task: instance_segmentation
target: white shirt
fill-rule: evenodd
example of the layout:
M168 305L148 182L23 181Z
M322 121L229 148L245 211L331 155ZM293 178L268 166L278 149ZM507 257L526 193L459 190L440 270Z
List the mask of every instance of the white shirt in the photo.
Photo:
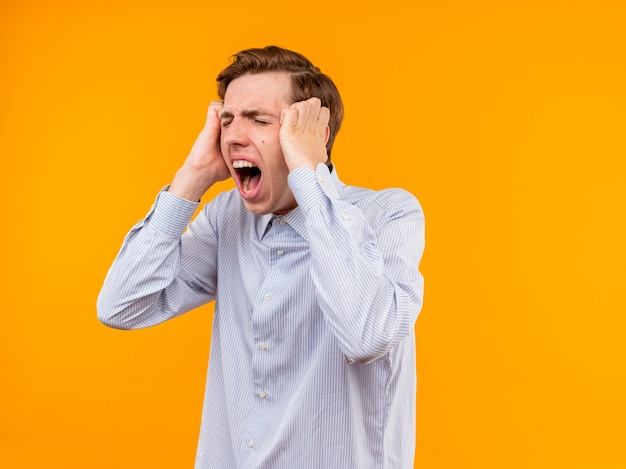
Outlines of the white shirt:
M248 468L262 469L377 468L412 468L414 455L416 374L414 324L422 306L423 280L417 268L424 248L424 218L418 201L400 188L377 191L346 186L322 163L315 171L301 167L290 173L288 182L299 206L284 216L256 216L247 211L235 189L218 195L184 231L197 205L162 191L148 216L131 230L106 279L98 301L99 320L112 327L130 329L155 325L215 299L215 307L209 366L195 469Z

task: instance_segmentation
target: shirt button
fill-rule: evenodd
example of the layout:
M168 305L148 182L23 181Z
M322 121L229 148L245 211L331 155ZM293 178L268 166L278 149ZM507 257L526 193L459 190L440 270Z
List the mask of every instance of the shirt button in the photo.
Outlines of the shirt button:
M345 214L344 215L343 213L342 218L344 221L348 221L350 219L349 215Z
M267 345L264 343L260 343L259 345L259 349L263 351L265 351L267 349Z
M287 223L285 219L283 217L282 219L281 217L280 222L281 225L285 225Z
M275 252L279 255L283 255L284 254L284 250L280 249Z
M253 448L255 446L255 442L252 440L250 440L247 444L249 448Z
M265 294L267 295L264 295L264 300L266 301L270 301L271 297L269 294Z
M259 397L263 399L265 399L267 396L267 394L263 391L262 390L259 394Z
M317 178L317 180L321 183L322 183L326 182L325 178L322 176L320 174Z

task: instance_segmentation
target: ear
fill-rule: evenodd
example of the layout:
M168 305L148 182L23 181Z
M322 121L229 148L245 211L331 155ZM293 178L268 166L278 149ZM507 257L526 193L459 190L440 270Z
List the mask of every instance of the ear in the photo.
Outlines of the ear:
M329 126L326 126L325 133L325 139L324 144L326 145L328 143L330 132Z

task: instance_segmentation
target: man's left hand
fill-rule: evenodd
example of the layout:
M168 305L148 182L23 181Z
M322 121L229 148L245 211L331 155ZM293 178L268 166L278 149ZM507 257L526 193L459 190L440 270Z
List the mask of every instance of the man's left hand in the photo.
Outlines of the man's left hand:
M328 139L329 133L328 125L330 114L329 108L321 106L320 98L313 97L307 100L294 103L288 108L282 110L280 119L281 125L279 136L286 164L291 171L298 167L308 167L315 170L319 163L326 163L328 157L325 145Z

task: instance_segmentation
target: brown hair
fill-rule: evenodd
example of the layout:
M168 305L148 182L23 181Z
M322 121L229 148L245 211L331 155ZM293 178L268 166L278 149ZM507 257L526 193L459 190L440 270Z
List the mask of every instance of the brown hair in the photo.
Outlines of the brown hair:
M321 104L330 110L329 131L329 137L326 147L329 160L332 147L343 118L343 104L338 89L330 78L324 74L305 57L299 53L274 46L268 46L264 48L253 48L241 51L231 57L232 62L216 77L219 97L223 100L227 88L233 80L244 75L268 72L285 72L291 74L291 97L293 102L303 101L315 96L321 100Z

